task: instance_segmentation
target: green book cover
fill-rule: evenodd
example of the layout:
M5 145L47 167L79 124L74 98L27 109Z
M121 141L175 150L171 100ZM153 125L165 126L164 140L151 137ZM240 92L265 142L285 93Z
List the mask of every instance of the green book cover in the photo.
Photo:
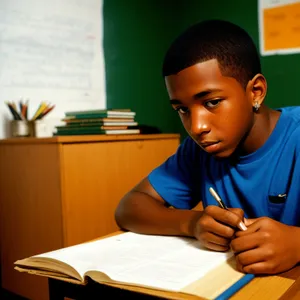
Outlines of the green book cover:
M134 118L129 118L117 117L109 118L105 117L99 118L82 118L78 119L73 116L71 117L66 117L62 119L62 121L68 124L84 123L105 122L116 122L114 123L121 122L133 122L134 120Z
M130 118L134 117L136 113L132 111L126 111L118 110L120 111L114 110L107 110L103 109L105 110L95 110L77 111L73 111L65 112L65 116L69 117L72 116L76 118L93 118L112 117L117 117Z
M129 129L109 130L103 130L99 128L80 128L82 129L67 130L63 130L57 129L57 131L54 135L83 135L102 134L136 134L140 133L140 130L138 129Z
M81 127L85 127L110 126L136 126L139 124L136 122L127 122L123 121L125 122L92 122L86 123L88 122L82 123L68 123L65 125L60 126L56 126L56 128L60 128L65 129L77 127L79 128Z
M123 118L125 119L130 118L130 119L135 115L118 115L103 113L98 113L94 114L86 114L70 115L66 115L67 117L71 117L71 119L87 119L104 118Z

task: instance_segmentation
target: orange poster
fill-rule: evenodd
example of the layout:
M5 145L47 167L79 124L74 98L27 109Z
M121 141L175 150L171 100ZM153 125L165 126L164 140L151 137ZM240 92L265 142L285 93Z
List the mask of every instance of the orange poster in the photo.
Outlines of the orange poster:
M287 54L300 52L300 0L259 0L259 17L260 49L262 55L283 54Z

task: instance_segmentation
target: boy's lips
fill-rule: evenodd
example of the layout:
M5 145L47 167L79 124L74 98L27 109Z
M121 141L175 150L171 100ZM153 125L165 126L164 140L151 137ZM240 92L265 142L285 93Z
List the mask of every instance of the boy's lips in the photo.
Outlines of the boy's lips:
M207 152L214 152L218 150L219 146L219 141L205 141L198 144Z
M205 148L211 145L218 143L218 141L203 141L205 142L200 142L199 145L204 148Z

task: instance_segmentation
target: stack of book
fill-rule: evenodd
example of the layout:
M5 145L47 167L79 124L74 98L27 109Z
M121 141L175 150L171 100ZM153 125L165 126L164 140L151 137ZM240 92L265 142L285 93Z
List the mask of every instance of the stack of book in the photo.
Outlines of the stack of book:
M66 124L62 126L56 126L57 131L54 135L80 135L103 134L136 134L140 133L137 122L135 121L135 117L136 113L128 109L103 109L99 110L79 111L74 111L66 112L65 117L61 120Z

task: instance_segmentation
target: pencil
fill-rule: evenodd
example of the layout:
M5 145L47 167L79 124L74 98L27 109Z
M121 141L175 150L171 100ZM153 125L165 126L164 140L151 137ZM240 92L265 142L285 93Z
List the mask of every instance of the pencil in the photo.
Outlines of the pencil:
M41 119L51 111L55 106L54 104L53 106L49 106L44 109L44 111L43 111L37 116L36 120L37 120Z
M46 103L42 102L41 102L36 111L33 117L32 116L32 120L35 120L43 109L46 107Z
M209 189L209 190L211 194L214 198L219 204L221 208L228 210L228 209L224 203L221 198L217 193L211 186ZM247 228L245 224L241 221L240 222L238 225L238 228L243 231L247 230Z
M21 117L15 108L16 107L14 103L12 103L6 102L6 103L14 118L14 120L19 120L23 119Z
M28 113L29 99L26 100L25 108L26 106L25 113L25 119L28 120Z

